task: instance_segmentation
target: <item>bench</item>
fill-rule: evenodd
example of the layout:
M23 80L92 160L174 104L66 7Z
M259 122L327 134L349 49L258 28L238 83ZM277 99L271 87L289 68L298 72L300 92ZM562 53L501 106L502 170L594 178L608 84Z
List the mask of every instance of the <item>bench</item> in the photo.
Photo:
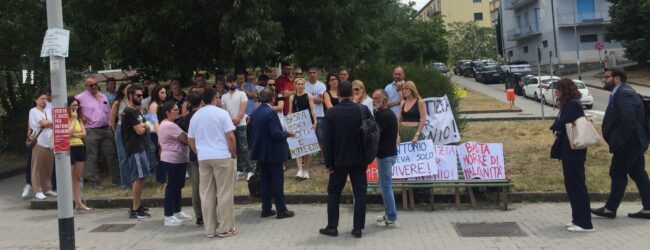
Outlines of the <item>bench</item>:
M503 204L504 211L508 209L508 193L510 188L514 186L514 184L511 179L497 180L487 180L475 179L465 180L463 177L463 173L460 167L458 172L459 180L413 180L409 181L405 180L393 180L392 185L393 189L402 189L402 204L404 209L415 207L414 201L413 188L431 188L430 197L431 210L434 210L434 188L454 188L455 192L455 204L456 208L460 208L460 188L465 188L469 196L472 207L477 208L476 201L472 188L477 187L495 187L500 188L497 199L497 206L500 199ZM379 189L379 184L376 180L368 183L368 189Z

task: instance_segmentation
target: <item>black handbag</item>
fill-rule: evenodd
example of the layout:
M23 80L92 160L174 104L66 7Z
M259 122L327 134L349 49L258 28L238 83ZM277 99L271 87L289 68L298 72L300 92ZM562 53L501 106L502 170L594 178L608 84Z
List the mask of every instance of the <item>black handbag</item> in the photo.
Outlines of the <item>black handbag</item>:
M255 167L253 173L253 174L248 181L248 187L250 196L255 198L259 198L261 197L261 193L260 188L261 190L260 183L260 172L258 163L255 163Z

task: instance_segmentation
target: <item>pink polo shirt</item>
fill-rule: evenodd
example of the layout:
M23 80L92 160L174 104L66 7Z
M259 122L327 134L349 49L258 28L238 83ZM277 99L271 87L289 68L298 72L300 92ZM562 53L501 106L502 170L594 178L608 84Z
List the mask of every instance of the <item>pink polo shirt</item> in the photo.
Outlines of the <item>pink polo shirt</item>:
M80 103L80 106L82 110L84 123L85 128L96 128L105 127L109 125L110 105L106 96L98 91L97 95L100 98L97 98L90 93L90 92L86 90L75 97Z

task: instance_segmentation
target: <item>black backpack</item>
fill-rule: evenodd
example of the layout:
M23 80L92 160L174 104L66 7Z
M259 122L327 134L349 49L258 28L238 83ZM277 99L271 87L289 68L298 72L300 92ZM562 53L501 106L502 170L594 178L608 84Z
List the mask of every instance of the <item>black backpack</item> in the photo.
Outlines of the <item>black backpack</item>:
M359 109L361 116L361 122L362 120L360 131L362 136L361 141L361 149L363 160L366 165L371 163L376 157L379 145L380 131L379 127L375 120L373 116L367 117L364 111L367 107L363 105L359 104Z
M643 103L644 109L645 109L645 113L644 118L645 118L644 123L645 129L648 136L649 138L650 136L650 97L645 97L639 94L640 97Z

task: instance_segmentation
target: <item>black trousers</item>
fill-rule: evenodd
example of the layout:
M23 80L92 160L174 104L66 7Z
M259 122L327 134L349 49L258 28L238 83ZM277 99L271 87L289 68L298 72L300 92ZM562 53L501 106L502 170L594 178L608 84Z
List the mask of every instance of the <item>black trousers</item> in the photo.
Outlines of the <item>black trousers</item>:
M165 188L164 205L164 216L171 216L181 211L182 193L182 189L185 185L185 179L187 167L187 163L183 163L177 164L173 163L169 163L161 161L158 166L163 166L163 169L165 169L166 173L167 184Z
M366 165L359 165L357 166L345 166L335 167L335 171L330 174L328 185L328 205L327 209L328 213L328 223L327 227L332 228L338 227L339 221L339 209L341 194L346 182L348 174L351 180L354 199L353 229L364 229L365 225L366 203L367 188Z
M594 228L591 221L590 204L588 191L585 182L585 173L584 160L562 160L565 187L570 203L572 211L572 222L577 225L585 229L589 229Z
M26 157L27 155L26 164L24 170L26 184L30 184L31 186L31 162L32 154L32 150L31 148L26 150Z
M609 198L605 206L608 210L616 211L622 201L627 184L627 175L636 183L643 205L643 209L650 210L650 182L645 167L644 150L638 141L634 139L634 142L621 146L618 150L613 153L609 174L611 178L611 189Z
M281 163L273 164L258 162L261 171L260 176L260 190L262 201L262 212L270 212L272 208L271 199L272 197L276 206L277 212L282 212L287 211L284 195L284 175L283 168Z

